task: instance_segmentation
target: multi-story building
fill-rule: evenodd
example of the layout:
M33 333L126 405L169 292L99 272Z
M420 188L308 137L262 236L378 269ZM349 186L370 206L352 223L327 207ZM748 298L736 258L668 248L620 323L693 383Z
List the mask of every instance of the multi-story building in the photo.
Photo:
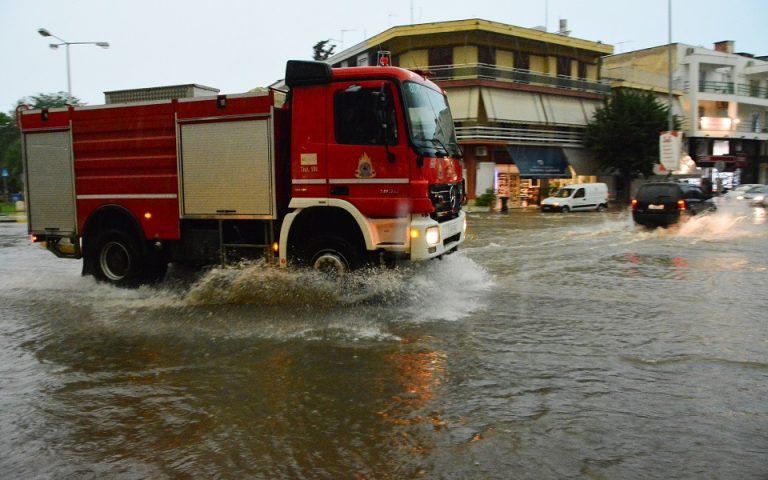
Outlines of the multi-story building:
M359 66L376 64L380 50L389 52L394 65L415 70L429 71L430 78L447 91L459 140L465 155L465 171L470 199L492 188L512 205L537 202L541 189L551 178L566 181L596 181L598 173L597 165L583 147L584 130L594 111L610 91L610 85L600 80L600 58L614 51L610 45L570 37L563 21L559 32L553 33L477 19L393 27L328 59L333 66Z
M712 175L712 179L727 188L739 183L768 183L768 57L758 57L745 53L735 53L733 41L717 42L712 49L676 43L671 45L671 51L673 112L681 116L687 153L706 176ZM631 88L658 92L665 99L669 94L670 44L651 48L609 56L603 59L603 77L614 80L614 88Z

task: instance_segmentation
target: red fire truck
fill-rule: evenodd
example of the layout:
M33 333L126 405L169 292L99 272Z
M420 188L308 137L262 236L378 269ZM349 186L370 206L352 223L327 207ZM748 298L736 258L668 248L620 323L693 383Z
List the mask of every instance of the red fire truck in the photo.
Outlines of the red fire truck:
M420 74L395 67L332 68L323 62L288 61L285 82L289 90L283 105L278 105L276 92L213 96L91 106L19 111L24 156L29 233L59 257L83 259L83 273L116 285L131 286L161 280L170 262L209 264L263 256L282 265L304 265L337 273L367 265L432 259L455 251L464 239L466 223L462 208L465 192L458 145L444 91Z

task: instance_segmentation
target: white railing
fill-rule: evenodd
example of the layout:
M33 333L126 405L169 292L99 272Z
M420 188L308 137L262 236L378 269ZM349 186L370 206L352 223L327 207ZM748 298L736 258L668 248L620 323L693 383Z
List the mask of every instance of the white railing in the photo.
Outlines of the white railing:
M484 79L523 84L528 84L595 93L605 95L610 93L610 84L607 82L544 74L532 71L479 63L475 64L460 64L429 67L430 79L437 82L451 80Z
M459 141L487 141L520 142L582 147L584 140L584 131L564 131L540 129L529 129L498 127L474 126L456 127L457 137Z

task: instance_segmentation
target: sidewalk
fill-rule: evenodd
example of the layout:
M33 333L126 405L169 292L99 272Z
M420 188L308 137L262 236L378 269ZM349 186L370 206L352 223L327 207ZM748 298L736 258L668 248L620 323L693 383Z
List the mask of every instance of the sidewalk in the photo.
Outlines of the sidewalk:
M26 214L23 212L16 212L18 213L0 214L0 223L19 223L26 222Z

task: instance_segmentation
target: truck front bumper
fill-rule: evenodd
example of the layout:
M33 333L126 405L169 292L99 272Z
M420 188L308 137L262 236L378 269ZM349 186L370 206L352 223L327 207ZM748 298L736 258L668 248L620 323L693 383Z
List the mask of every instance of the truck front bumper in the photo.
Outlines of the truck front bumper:
M461 210L456 218L439 223L426 215L412 215L409 229L410 251L410 261L420 261L435 258L453 251L464 241L466 232L466 214Z

